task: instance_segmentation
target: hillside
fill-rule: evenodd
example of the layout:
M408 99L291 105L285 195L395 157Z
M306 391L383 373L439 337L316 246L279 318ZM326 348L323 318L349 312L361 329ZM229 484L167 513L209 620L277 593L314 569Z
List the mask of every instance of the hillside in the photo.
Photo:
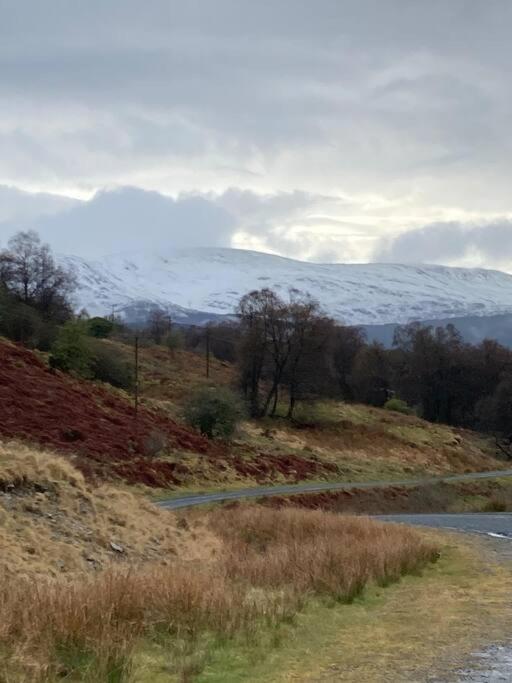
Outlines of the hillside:
M180 526L176 517L157 508L146 501L144 497L107 484L91 486L80 472L65 458L51 451L41 450L15 442L0 443L0 580L7 577L76 575L86 571L106 569L112 565L119 567L147 563L169 564L177 557L183 560L206 559L215 549L217 544L201 523L195 524L193 533L188 532L188 525Z
M21 439L66 453L88 478L118 479L155 488L210 488L311 480L402 478L415 475L500 469L505 463L496 459L492 444L485 438L471 432L428 423L418 418L364 406L325 402L312 411L299 411L295 423L280 419L243 423L232 443L211 442L179 423L183 403L193 386L206 382L202 357L187 351L169 352L157 347L142 348L141 353L141 403L136 425L132 397L105 384L79 380L48 368L44 360L32 352L0 340L0 438ZM235 373L228 364L213 360L211 367L212 377L217 383L230 385ZM130 349L116 342L119 354L131 354Z
M512 275L491 270L422 265L376 264L321 264L302 262L262 253L232 249L196 248L157 253L143 252L113 255L94 261L72 256L61 256L60 262L76 271L78 278L77 304L93 314L110 314L113 307L132 317L153 306L159 306L169 310L176 320L199 320L198 312L212 316L232 314L240 298L249 291L267 286L285 295L291 287L306 292L320 301L326 312L335 319L354 325L372 325L432 319L512 313Z
M0 436L6 439L16 438L44 445L75 455L78 467L92 476L118 475L126 479L153 485L163 485L175 482L174 465L152 459L155 441L174 449L189 450L195 453L208 453L216 450L207 440L179 425L163 413L140 407L136 421L133 402L126 396L108 386L78 380L50 368L34 353L5 341L0 341Z

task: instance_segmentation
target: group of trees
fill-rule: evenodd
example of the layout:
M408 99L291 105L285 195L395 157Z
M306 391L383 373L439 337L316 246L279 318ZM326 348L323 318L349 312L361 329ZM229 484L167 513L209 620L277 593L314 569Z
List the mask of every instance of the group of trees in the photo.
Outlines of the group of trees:
M397 405L428 420L490 431L504 438L502 443L512 442L512 351L489 339L476 346L465 343L454 326L435 327L414 323L397 328L393 346L388 349L377 343L368 343L361 329L337 324L323 314L318 302L293 291L286 300L268 288L246 294L238 304L238 323L218 325L209 330L223 356L227 347L236 359L240 385L252 416L275 415L277 411L292 418L298 401L332 398L360 402L376 406Z
M75 288L75 280L72 273L57 265L48 246L42 243L35 231L19 232L9 240L7 248L0 252L0 333L14 340L42 348L49 348L56 335L57 327L72 318L73 310L71 303L72 294Z
M322 378L328 371L333 325L332 321L321 314L318 303L308 298L292 292L289 300L285 301L269 288L249 293L241 299L238 307L239 333L238 359L241 386L253 416L275 415L281 394L285 394L287 399L287 414L291 418L297 401L317 394L321 390Z
M85 312L75 316L72 298L76 285L74 274L57 264L48 245L42 243L35 231L19 232L10 239L6 249L0 251L0 334L29 346L50 352L49 359L51 366L79 376L107 381L116 386L128 389L132 384L132 369L115 351L102 341L113 333L116 324L104 318L89 318Z

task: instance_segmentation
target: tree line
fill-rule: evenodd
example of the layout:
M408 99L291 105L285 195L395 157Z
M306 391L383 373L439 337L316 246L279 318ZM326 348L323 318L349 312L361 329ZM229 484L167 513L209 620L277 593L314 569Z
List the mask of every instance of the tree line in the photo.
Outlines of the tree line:
M212 352L237 363L239 384L253 417L281 415L292 418L298 402L330 398L382 407L389 403L431 421L492 432L503 438L502 445L512 441L512 351L493 340L485 340L477 345L466 343L453 325L436 327L413 323L396 328L392 349L375 342L368 343L361 328L341 325L324 314L319 303L294 290L286 298L267 288L246 294L239 303L236 322L211 327Z

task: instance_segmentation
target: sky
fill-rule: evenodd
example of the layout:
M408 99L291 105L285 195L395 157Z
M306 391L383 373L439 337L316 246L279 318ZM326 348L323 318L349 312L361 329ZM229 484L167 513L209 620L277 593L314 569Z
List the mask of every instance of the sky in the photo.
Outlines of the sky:
M255 249L312 261L364 262L369 261L425 262L488 267L512 271L512 81L511 0L217 0L44 0L0 0L0 244L13 229L34 224L55 247L87 256L128 248L187 246L230 246Z

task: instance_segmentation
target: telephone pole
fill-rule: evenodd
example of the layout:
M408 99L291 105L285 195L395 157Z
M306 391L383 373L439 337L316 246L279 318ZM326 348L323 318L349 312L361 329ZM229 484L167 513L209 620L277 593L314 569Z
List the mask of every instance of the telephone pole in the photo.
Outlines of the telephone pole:
M208 325L206 328L206 378L209 378L210 374L210 330Z

